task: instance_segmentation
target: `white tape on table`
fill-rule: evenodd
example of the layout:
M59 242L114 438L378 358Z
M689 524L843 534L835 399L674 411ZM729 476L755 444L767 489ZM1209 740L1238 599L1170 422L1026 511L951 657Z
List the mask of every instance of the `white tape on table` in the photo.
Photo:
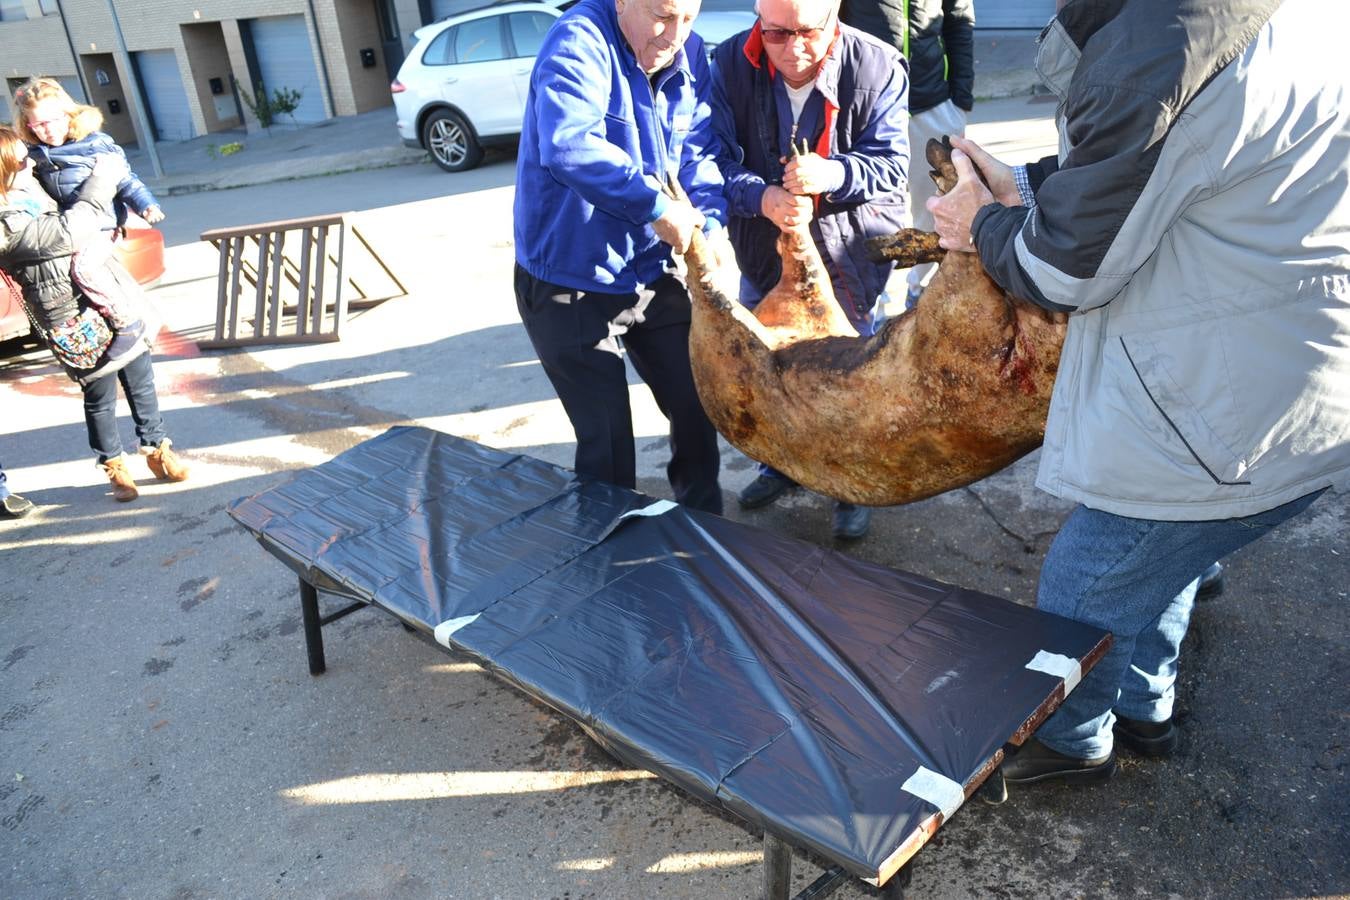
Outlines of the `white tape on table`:
M921 766L902 785L903 790L937 807L942 813L944 822L949 821L954 812L961 806L965 798L963 787L957 782L941 774Z
M446 647L452 649L449 640L450 636L473 622L478 618L479 614L459 617L441 622L434 630L434 637L437 642Z
M621 516L620 520L633 516L657 516L665 513L679 505L669 500L661 500L643 508L629 511Z
M1078 660L1062 655L1040 650L1026 666L1027 669L1037 671L1062 678L1064 682L1064 692L1066 696L1075 688L1081 679L1081 668Z

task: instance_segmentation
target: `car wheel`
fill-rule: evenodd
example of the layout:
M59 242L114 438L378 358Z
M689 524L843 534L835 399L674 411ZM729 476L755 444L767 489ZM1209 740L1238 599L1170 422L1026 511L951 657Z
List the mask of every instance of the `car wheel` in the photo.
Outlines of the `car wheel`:
M423 128L423 143L435 163L444 170L451 172L465 171L476 167L483 159L483 149L466 120L456 112L442 109L434 112L427 118Z

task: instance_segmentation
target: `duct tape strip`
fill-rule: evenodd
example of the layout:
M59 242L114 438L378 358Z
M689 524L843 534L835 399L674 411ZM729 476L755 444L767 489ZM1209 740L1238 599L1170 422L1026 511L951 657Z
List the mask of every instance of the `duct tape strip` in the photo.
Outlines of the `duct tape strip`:
M944 822L949 821L954 812L961 806L965 799L964 790L959 783L941 774L921 766L907 780L902 786L903 790L937 807L942 813Z
M636 516L657 516L665 513L679 505L669 500L661 500L643 508L629 511L620 517L620 521L629 517Z
M1078 660L1058 654L1051 653L1041 649L1025 668L1054 676L1061 677L1064 681L1064 692L1066 696L1076 687L1081 678L1081 668Z
M450 636L473 622L478 618L479 614L459 617L445 621L436 626L434 630L434 637L437 642L450 649L457 649L452 647L449 641Z

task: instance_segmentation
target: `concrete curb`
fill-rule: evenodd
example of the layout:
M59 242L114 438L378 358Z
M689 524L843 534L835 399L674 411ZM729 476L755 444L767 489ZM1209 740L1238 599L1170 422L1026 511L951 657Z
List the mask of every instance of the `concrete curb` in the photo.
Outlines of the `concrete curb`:
M350 172L413 164L428 161L428 155L425 151L398 146L308 157L256 165L219 173L197 173L169 176L159 179L147 179L146 183L155 194L161 196L175 196L217 190L222 190Z

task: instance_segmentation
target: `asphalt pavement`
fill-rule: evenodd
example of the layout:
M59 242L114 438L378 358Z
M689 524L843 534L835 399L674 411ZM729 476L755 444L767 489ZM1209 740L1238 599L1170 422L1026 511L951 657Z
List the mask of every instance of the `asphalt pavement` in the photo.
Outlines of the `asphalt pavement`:
M32 516L0 528L0 897L750 898L760 890L760 838L739 822L608 758L577 727L481 672L409 637L392 619L367 611L326 628L327 675L307 675L295 579L225 515L225 506L397 424L417 423L567 465L573 450L570 429L519 325L510 285L513 157L506 152L476 171L451 177L426 162L175 196L165 203L168 273L149 297L165 320L155 367L169 431L195 470L186 484L143 483L139 502L116 505L87 451L78 391L40 351L9 347L0 364L0 450L12 487L40 505ZM968 802L914 859L912 897L1321 897L1350 893L1350 681L1347 677L1350 495L1331 492L1300 518L1228 560L1227 592L1197 610L1184 651L1179 694L1180 752L1170 760L1124 760L1119 778L1099 788L1017 789L1003 807ZM196 235L212 227L355 209L361 230L407 284L410 293L354 315L338 344L203 352L194 343L213 323L216 256ZM1031 604L1043 554L1068 507L1033 488L1036 453L981 483L916 504L878 511L866 540L838 546L829 539L829 501L802 490L759 512L738 511L732 495L755 474L751 461L724 446L723 477L730 517L873 561ZM1051 103L1023 95L978 105L971 136L1013 161L1052 147ZM642 490L666 498L664 425L644 386L632 379ZM802 888L820 870L799 854L793 886ZM870 897L856 882L835 896Z

